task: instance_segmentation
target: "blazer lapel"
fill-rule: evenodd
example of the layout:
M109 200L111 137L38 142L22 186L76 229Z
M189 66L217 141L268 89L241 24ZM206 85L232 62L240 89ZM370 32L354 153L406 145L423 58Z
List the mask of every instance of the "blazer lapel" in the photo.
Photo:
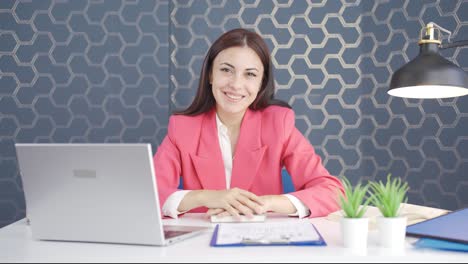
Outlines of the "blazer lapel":
M196 154L190 154L191 158L199 179L204 189L211 190L217 190L226 189L226 179L222 157L219 144L216 122L216 113L214 109L205 115L202 122L201 130L198 148Z
M262 146L261 139L261 113L248 109L243 119L234 157L231 181L231 188L237 187L245 190L249 190L253 181L256 176L265 152L268 146Z

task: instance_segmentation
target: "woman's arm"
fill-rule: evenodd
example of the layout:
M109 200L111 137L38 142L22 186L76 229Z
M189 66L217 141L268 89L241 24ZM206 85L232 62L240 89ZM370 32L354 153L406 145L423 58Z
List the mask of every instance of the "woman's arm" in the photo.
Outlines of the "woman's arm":
M293 197L288 197L288 195L265 195L259 197L263 204L260 210L255 211L256 214L262 214L268 212L273 212L287 215L292 216L297 216L301 218L306 217L311 213L306 206L301 203L297 198ZM221 208L215 208L208 210L207 215L216 215L220 217L225 216L229 216L232 214ZM299 204L295 204L293 201L294 198Z
M179 204L178 211L188 211L195 208L203 206L212 209L221 209L234 216L239 216L240 213L251 217L254 213L259 214L263 213L264 207L264 202L261 198L250 192L236 188L227 190L196 190L189 192Z
M284 165L291 176L296 192L290 193L304 203L310 210L310 217L316 217L325 216L339 209L338 200L338 195L343 192L343 187L341 181L336 177L331 175L322 164L320 155L316 154L314 148L310 143L298 130L295 126L294 121L294 111L287 111L284 120L284 150L282 160Z

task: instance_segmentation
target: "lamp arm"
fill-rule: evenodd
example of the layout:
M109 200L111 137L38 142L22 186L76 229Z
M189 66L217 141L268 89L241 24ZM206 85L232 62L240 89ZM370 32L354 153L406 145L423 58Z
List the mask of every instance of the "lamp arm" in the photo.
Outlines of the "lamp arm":
M468 40L464 40L462 41L458 41L450 43L445 44L440 46L440 48L441 50L446 49L458 47L464 46L468 46Z

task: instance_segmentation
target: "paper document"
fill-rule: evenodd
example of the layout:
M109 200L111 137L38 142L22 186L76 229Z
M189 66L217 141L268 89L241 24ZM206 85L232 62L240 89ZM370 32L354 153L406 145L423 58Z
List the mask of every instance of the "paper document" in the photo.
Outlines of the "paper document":
M310 221L296 221L298 222L276 223L224 223L219 225L218 234L216 243L217 245L242 244L288 244L300 242L318 241L322 239Z

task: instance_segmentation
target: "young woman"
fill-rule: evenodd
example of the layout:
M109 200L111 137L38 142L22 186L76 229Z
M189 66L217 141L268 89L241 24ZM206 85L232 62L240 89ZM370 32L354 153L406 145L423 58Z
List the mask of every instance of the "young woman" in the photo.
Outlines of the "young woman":
M168 133L154 157L155 169L163 215L175 218L185 212L205 212L209 215L229 215L238 216L242 214L249 216L266 212L274 212L301 217L315 217L324 216L339 209L337 202L337 195L343 192L342 183L335 177L330 175L321 163L321 159L309 142L296 128L294 113L287 103L274 99L274 86L273 71L268 47L262 38L256 33L243 29L236 29L225 33L215 41L208 51L202 67L198 90L193 102L187 109L171 116L168 127ZM283 190L281 171L284 166L291 176L296 191L288 194L282 194ZM184 190L178 190L180 177L182 177Z

